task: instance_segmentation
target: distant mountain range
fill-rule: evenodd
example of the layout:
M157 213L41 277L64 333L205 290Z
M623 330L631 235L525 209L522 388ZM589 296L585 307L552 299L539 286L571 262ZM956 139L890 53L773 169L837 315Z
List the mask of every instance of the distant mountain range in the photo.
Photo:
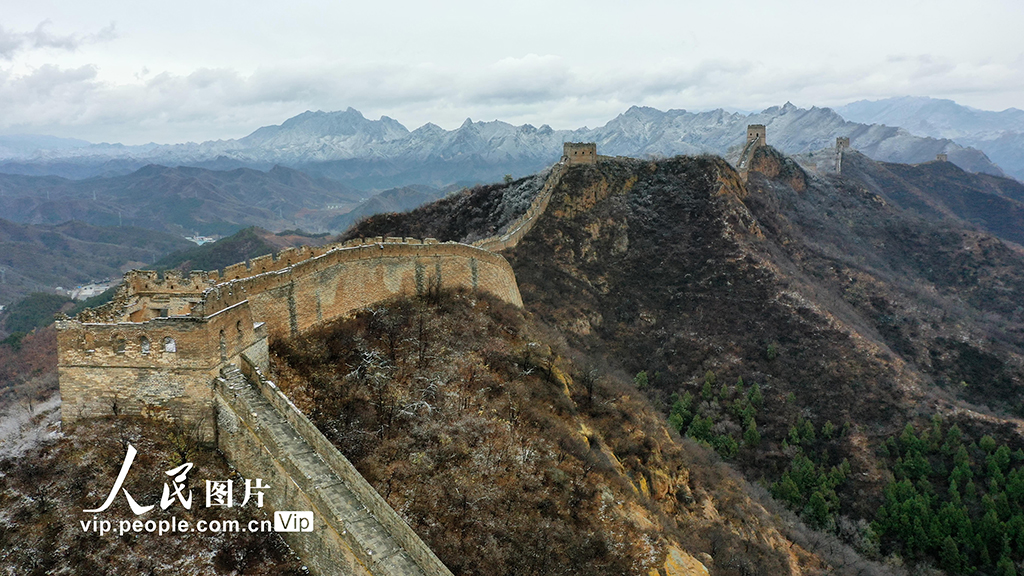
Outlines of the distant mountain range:
M127 175L72 180L56 176L29 176L0 174L0 212L13 221L32 224L54 224L76 220L99 226L135 226L182 235L195 233L225 235L251 225L277 230L296 228L318 231L324 228L324 223L356 207L365 194L337 181L316 177L288 168L277 166L266 172L245 168L223 171L191 167L172 168L150 164Z
M550 126L514 125L499 121L481 122L465 121L458 129L446 130L429 123L411 131L391 117L369 120L352 108L339 112L305 112L277 126L262 127L244 138L172 145L125 146L118 144L80 145L80 141L18 142L0 142L0 173L34 175L58 175L71 178L127 174L148 164L198 167L216 170L247 168L267 170L279 164L313 175L335 179L355 188L377 190L420 183L436 187L498 180L507 173L519 176L533 173L557 161L564 141L595 141L602 154L640 157L703 153L724 154L744 143L746 124L759 123L768 125L768 142L785 153L809 152L831 146L837 136L850 136L853 146L873 159L913 164L933 159L938 152L948 153L950 160L968 171L1003 174L981 151L962 146L947 138L919 137L902 128L851 122L829 108L801 109L789 103L754 114L731 113L723 110L695 113L679 110L662 111L652 108L634 107L596 129L554 130Z
M964 146L970 146L981 150L994 162L1015 178L1024 180L1024 111L1014 108L998 112L980 110L957 104L950 100L936 99L921 97L903 97L874 101L859 101L836 109L842 116L855 122L878 123L902 127L917 135L950 139Z

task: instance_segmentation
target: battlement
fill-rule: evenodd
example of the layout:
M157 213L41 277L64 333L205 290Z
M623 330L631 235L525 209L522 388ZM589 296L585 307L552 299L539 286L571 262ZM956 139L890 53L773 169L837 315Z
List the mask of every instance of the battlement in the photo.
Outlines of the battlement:
M563 150L562 163L571 165L582 164L596 164L598 160L598 156L596 148L596 143L568 142L563 143Z
M850 137L836 137L836 146L837 151L845 150L850 148Z
M131 270L124 275L123 283L127 285L132 293L200 293L208 287L214 285L218 279L218 272L193 271L186 276L175 270L164 271L162 275L156 271L142 270Z

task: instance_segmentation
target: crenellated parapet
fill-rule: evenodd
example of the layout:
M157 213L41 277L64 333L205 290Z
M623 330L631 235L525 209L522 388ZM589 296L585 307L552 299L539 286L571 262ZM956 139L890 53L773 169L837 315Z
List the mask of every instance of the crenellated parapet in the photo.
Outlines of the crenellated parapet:
M181 293L199 293L218 282L219 276L218 272L194 271L186 275L176 270L168 270L161 273L145 270L131 270L124 275L123 284L127 286L130 292L135 294L156 293L176 294Z
M251 267L231 280L225 272L220 283L206 291L194 310L199 315L209 314L244 300L251 301L257 317L266 322L271 335L280 336L297 333L323 321L346 315L359 308L396 296L425 293L434 287L462 288L489 292L501 299L518 306L522 304L512 268L504 258L487 250L454 242L440 243L433 239L395 238L376 237L350 240L286 267L279 267L263 272Z
M380 301L402 295L422 294L438 288L458 288L488 292L516 306L523 305L512 268L502 256L471 245L427 239L374 237L357 239L325 246L288 249L227 267L221 272L130 271L108 304L58 321L58 370L65 422L117 413L153 416L193 423L212 435L213 423L210 383L226 363L237 363L239 353L266 361L268 338L294 334Z

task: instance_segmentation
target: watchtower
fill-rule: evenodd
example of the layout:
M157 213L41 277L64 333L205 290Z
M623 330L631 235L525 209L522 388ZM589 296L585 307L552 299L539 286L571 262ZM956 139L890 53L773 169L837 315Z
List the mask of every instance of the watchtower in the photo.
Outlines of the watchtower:
M835 154L835 170L837 174L841 174L842 168L843 153L850 148L850 141L849 137L836 137Z
M569 165L580 164L596 164L598 157L596 150L596 143L588 143L566 142L563 145L563 153L562 162Z
M937 154L936 160L940 162L946 162L948 161L948 157L946 153L941 153Z
M762 124L754 124L752 125L748 125L747 132L747 144L749 144L756 141L758 146L766 144L766 126Z

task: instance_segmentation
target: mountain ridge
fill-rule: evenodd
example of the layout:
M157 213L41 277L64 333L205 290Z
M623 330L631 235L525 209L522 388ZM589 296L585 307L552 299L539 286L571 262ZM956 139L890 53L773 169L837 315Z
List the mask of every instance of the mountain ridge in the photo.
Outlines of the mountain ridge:
M951 100L922 97L901 97L872 101L862 100L837 108L839 113L853 121L879 123L900 126L923 136L950 139L964 146L968 146L981 150L1014 177L1024 180L1024 111L1014 108L998 111L986 111L960 105Z
M915 166L885 165L855 153L842 175L809 173L769 145L755 151L746 182L720 158L701 156L648 161L626 159L568 168L531 232L504 254L516 272L525 308L581 352L634 375L634 385L660 407L679 433L709 444L752 480L762 478L773 494L818 529L845 534L846 542L873 558L938 559L952 525L941 525L938 512L920 513L929 535L915 541L914 524L891 510L908 510L908 499L939 494L928 510L938 510L950 485L951 460L963 435L964 458L982 467L999 442L1005 455L1022 447L1020 417L1024 412L1024 341L1019 300L1024 287L1024 251L987 230L1013 231L1013 225L996 220L984 206L999 196L1013 207L1015 190L998 188L986 175L968 174L941 161ZM474 207L503 205L512 184L474 189L407 213L370 218L346 233L346 237L429 235L442 240L467 240L497 224L494 208L475 218ZM980 566L1024 558L1024 548L1005 551L1002 527L977 540L955 539L966 564ZM998 475L963 490L974 526L981 522L984 502L1004 497ZM945 183L934 198L926 197L928 181ZM1020 220L1021 213L995 205L999 215ZM1024 507L1000 516L1024 521ZM930 460L913 471L907 462Z
M222 171L186 166L170 167L148 163L130 174L74 180L53 176L28 176L0 174L0 208L9 219L22 223L55 224L70 220L79 220L102 226L132 225L179 234L228 234L250 225L279 230L300 227L316 229L320 226L318 218L330 218L362 201L364 193L342 183L281 166L272 167L266 172L245 167Z
M695 113L680 109L661 110L634 105L600 127L556 131L549 126L514 125L501 121L466 121L451 131L430 123L410 131L399 122L386 116L371 121L351 107L341 112L306 111L277 125L261 127L242 139L180 144L134 146L94 145L84 149L41 151L32 159L9 159L0 166L0 172L44 174L49 169L56 173L96 174L148 163L229 167L232 163L263 170L278 164L340 180L358 188L378 190L413 184L441 187L461 181L482 182L498 180L505 174L533 174L557 160L564 141L594 141L603 154L637 157L708 153L724 155L745 141L746 124L767 124L769 142L786 153L806 152L831 146L837 136L850 136L852 145L878 160L908 163L924 162L946 152L952 161L972 172L1003 173L984 154L942 138L921 138L899 128L852 123L828 108L801 109L788 102L753 114L716 110Z

